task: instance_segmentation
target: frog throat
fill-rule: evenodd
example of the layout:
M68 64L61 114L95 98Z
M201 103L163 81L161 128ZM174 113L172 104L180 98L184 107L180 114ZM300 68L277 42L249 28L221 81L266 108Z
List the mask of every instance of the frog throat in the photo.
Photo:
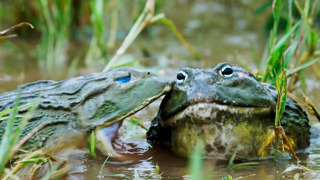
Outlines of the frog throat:
M241 119L248 117L248 118L253 116L262 115L268 115L272 113L272 107L252 107L238 106L221 104L214 102L201 102L192 104L181 110L166 120L162 121L162 125L167 126L171 126L176 124L188 122L193 123L201 123L205 124L209 123L213 123L224 120L222 119L230 115L233 116L241 116Z

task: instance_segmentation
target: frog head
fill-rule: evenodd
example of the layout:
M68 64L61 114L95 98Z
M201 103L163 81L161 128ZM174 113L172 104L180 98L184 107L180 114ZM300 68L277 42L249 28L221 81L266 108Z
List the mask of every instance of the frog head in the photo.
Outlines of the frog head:
M92 129L107 127L133 114L149 104L153 101L158 98L171 89L171 82L168 81L148 71L137 70L132 68L125 67L123 68L119 68L108 71L106 76L101 77L99 85L96 87L91 87L89 83L81 90L86 93L82 93L82 102L79 103L78 111L80 120L80 126L87 131L94 130Z
M167 119L182 110L191 105L205 103L210 103L212 102L223 105L249 107L269 107L275 105L274 99L266 89L264 85L259 82L251 73L236 65L231 65L227 63L220 63L215 68L207 70L186 68L182 68L178 74L173 86L172 91L166 96L162 102L159 113L162 119Z

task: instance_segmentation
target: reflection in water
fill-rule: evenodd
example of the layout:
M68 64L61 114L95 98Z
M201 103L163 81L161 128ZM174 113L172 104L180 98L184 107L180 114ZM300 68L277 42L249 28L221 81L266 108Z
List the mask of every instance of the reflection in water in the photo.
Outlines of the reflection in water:
M161 148L150 148L143 139L134 141L136 145L128 144L133 147L139 144L138 153L134 152L134 148L129 151L131 152L123 152L124 156L130 160L118 161L120 160L111 158L107 163L103 170L104 178L117 175L122 176L146 178L152 176L157 164L160 168L161 178L188 178L188 160L174 154L168 150ZM220 179L224 177L228 174L235 178L238 177L246 177L246 179L254 179L263 177L265 179L291 178L298 173L303 177L315 178L320 176L320 174L313 172L304 172L301 167L294 165L294 161L281 160L276 164L273 159L258 161L258 164L250 166L245 166L234 169L227 169L228 162L226 161L210 159L205 159L204 162L203 171L204 177L216 178ZM72 165L75 168L69 173L70 177L76 177L81 179L96 178L103 163L106 157L100 155L95 159L82 154L78 155L74 155L70 157ZM306 165L314 170L319 170L320 160L319 153L319 147L316 151L310 151L311 154L308 157L303 154L299 154L299 157L302 161L301 165ZM145 152L141 154L140 147L146 147ZM287 163L292 164L288 168ZM306 164L307 157L309 159Z

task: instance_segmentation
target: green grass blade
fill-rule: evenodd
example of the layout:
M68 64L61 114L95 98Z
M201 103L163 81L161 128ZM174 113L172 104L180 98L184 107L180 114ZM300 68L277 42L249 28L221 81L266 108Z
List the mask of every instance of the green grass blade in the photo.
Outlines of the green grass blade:
M173 22L165 17L164 14L160 14L156 16L151 20L151 23L153 23L157 21L159 21L163 23L165 25L173 32L180 42L184 44L189 51L193 54L196 60L202 60L201 55L196 52L193 48L185 39L182 35L177 29Z
M255 166L259 165L259 162L245 162L243 163L235 164L230 167L230 168L234 169L239 168L246 168L250 166Z
M15 118L18 112L17 106L18 108L19 100L21 95L21 91L20 88L17 95L17 99L15 100L14 107L12 111L9 119L7 122L5 133L3 134L0 146L0 173L1 175L9 158L10 151L12 147L11 145L15 143L16 142L12 142L13 138L14 128L14 123L16 119L17 118Z
M233 168L231 167L235 164L233 163L237 153L237 151L234 153L233 153L228 163L228 164L227 168L230 169L228 168Z
M193 180L202 179L202 171L203 163L202 156L204 152L203 151L203 146L198 144L195 148L189 159L188 170L189 173L191 177L190 179Z
M108 177L114 177L121 178L130 179L130 177L124 174L108 174L103 176Z
M92 157L96 157L95 150L95 131L93 131L95 130L91 131L90 140L90 153Z
M101 180L102 179L102 175L103 169L105 166L105 165L110 157L110 156L109 154L103 163L100 169L99 174L99 179Z
M289 77L298 72L308 67L317 62L320 58L315 58L317 59L314 59L303 64L299 66L287 71L286 74L287 77Z
M232 176L228 174L226 176L221 179L222 180L233 180Z
M294 32L299 26L301 24L301 20L299 21L286 33L285 34L277 43L272 49L271 52L271 54L273 54L279 51L281 51L290 38L291 36Z
M10 119L10 116L8 116L0 118L0 121L6 121ZM16 119L21 119L25 116L20 116L18 115L17 114Z
M118 61L119 57L120 57L124 54L127 49L133 42L142 30L143 30L144 26L143 22L146 20L148 13L148 8L150 8L148 2L149 2L148 0L143 10L134 24L130 30L128 34L125 38L119 49L116 52L116 53L110 60L103 70L103 73L113 67L114 63Z
M0 116L7 114L13 111L14 108L6 110L0 112ZM28 103L30 104L27 104L17 107L18 110L31 106L33 103Z
M291 62L296 51L299 43L299 39L302 28L302 23L299 23L298 33L296 33L295 37L290 47L290 49L287 55L285 56L283 66L285 68L287 68L289 63Z
M262 74L266 74L267 64L268 66L269 51L270 51L269 48L269 43L268 41L270 41L269 39L267 42L263 53L259 67L259 69Z
M283 70L277 78L276 81L276 86L278 94L278 96L276 108L276 112L275 127L280 125L280 120L282 116L285 109L287 93L286 82L286 75Z
M16 142L18 142L19 137L22 131L26 125L27 121L29 120L31 116L37 108L40 101L40 96L35 102L34 101L26 114L23 118L18 126L15 130L15 133L13 134L13 138L11 146L13 147L11 151L10 156L11 157L15 154L18 149L15 146Z
M280 120L281 120L283 113L285 109L287 94L287 89L286 84L287 80L286 75L283 68L282 69L279 76L276 77L276 87L278 94L276 108L275 124L274 125L275 131L276 129L276 127L281 126ZM277 153L278 147L278 136L277 132L275 132L276 134L275 138L276 137L274 145L275 149L274 154L274 160L277 161L278 155L278 151Z

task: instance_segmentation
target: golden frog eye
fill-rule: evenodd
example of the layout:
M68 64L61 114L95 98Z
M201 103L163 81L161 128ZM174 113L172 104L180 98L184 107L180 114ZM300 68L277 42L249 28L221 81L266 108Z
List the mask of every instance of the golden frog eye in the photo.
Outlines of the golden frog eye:
M224 66L220 71L219 71L221 75L227 77L231 77L233 74L233 70L231 66L229 65Z
M181 70L177 75L177 81L179 85L180 83L180 85L184 83L187 79L188 77L187 73Z

